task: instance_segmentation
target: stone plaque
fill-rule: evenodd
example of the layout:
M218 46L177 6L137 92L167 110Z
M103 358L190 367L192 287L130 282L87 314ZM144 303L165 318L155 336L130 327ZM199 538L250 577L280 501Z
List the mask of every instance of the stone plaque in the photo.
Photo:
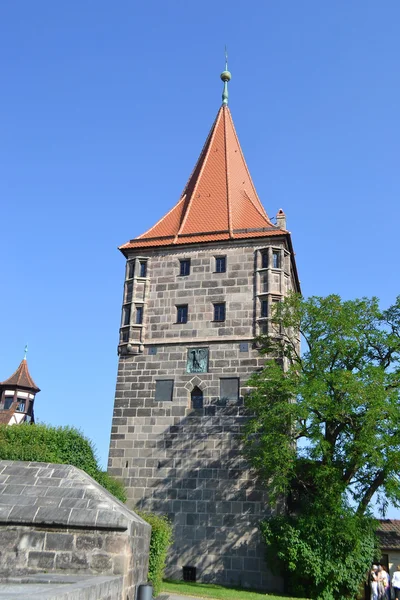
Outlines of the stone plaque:
M186 371L188 373L204 373L208 371L208 362L209 348L188 348Z

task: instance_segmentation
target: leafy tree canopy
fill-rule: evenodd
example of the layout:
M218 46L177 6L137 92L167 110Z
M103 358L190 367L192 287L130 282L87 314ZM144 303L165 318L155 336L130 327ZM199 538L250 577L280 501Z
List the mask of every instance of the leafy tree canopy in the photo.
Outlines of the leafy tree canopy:
M300 503L321 502L325 508L331 497L335 507L338 498L347 499L360 515L365 513L374 495L383 509L388 501L400 507L400 484L398 476L400 469L400 297L388 310L380 310L377 298L343 301L337 295L304 299L296 294L276 306L273 322L283 335L262 338L262 350L268 357L263 371L254 375L249 382L254 388L246 403L254 417L249 423L245 439L247 451L253 464L268 484L273 499L289 495L288 510L297 510ZM300 354L297 331L301 333L304 351Z
M389 501L400 507L400 401L400 297L388 310L380 310L377 298L343 301L336 295L306 299L293 295L275 306L272 322L273 333L259 340L261 352L266 356L265 368L251 378L249 384L253 389L246 402L251 415L244 438L245 449L250 460L269 489L272 502L284 502L279 516L269 516L261 525L270 565L284 576L290 592L322 600L354 598L373 558L379 556L375 531L376 523L371 514L371 501L375 499L383 512ZM300 354L300 335L303 349Z

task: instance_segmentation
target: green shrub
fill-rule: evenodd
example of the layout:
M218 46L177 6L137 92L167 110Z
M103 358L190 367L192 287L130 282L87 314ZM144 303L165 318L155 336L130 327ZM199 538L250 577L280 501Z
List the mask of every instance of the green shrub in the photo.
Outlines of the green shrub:
M168 550L172 542L172 525L166 516L161 516L151 513L147 513L140 511L136 511L146 522L150 524L152 528L150 544L148 580L152 583L154 591L154 597L158 596L161 590L161 585L164 575Z
M114 479L100 469L92 442L76 429L71 427L53 427L42 424L22 424L12 426L0 425L0 460L13 460L67 464L75 466L83 470L87 473L101 485L122 502L126 502L126 495L125 490L120 482Z

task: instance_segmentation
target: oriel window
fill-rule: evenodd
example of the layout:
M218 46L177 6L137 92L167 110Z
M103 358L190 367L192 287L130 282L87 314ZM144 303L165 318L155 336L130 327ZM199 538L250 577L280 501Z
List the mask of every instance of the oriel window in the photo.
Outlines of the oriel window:
M186 323L188 319L188 306L187 304L185 305L181 305L177 306L177 323Z
M185 260L180 260L180 275L182 276L186 276L190 274L190 259L183 259Z
M128 264L128 273L127 277L128 279L132 279L134 275L134 265L135 265L134 261L130 261Z
M137 308L136 306L136 321L135 319L136 324L142 324L143 320L143 308L142 306L138 306Z
M130 324L131 308L130 306L125 306L123 309L123 320L122 324L125 326Z
M261 316L264 317L268 317L268 300L264 299L262 300L261 301Z
M128 303L132 301L133 287L133 282L129 281L126 285L125 302Z
M272 254L273 266L273 268L277 269L280 268L280 252L276 250L274 250Z
M146 277L147 275L147 262L143 261L140 261L140 277Z
M214 305L214 321L218 321L221 322L225 321L225 303L217 303L215 304Z
M261 255L261 264L262 268L268 268L268 253L267 251L263 251Z

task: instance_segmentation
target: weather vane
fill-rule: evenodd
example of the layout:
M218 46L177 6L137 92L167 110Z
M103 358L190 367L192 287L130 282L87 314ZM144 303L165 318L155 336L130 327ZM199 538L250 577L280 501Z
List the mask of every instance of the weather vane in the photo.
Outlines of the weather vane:
M25 360L28 352L28 344L26 344L24 350L24 358Z

